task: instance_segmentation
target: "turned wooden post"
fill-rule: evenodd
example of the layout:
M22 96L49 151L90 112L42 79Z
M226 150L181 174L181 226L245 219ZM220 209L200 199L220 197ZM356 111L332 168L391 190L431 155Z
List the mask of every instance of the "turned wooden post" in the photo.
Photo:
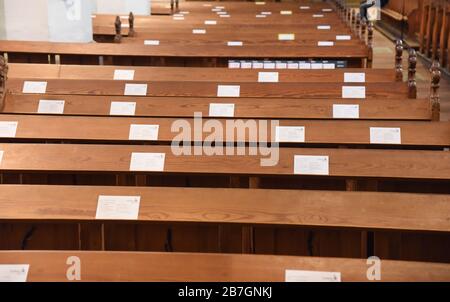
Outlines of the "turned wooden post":
M440 119L440 100L439 93L440 81L441 77L440 64L438 61L434 61L432 65L430 70L431 72L431 91L430 96L432 111L432 121L439 121Z
M121 21L119 16L117 16L114 24L115 26L115 31L116 33L114 38L114 42L116 43L120 43L122 37L121 32Z
M129 37L133 37L135 33L134 28L134 15L131 11L129 14L129 31L128 35Z
M361 23L361 31L360 38L365 44L366 42L366 32L367 24L366 20L363 19Z
M4 57L0 55L0 111L2 111L5 104L6 92L7 92L6 88L6 84L8 71L8 66L6 61Z
M403 48L403 44L402 40L398 40L396 41L395 54L395 67L396 77L396 81L402 81L403 79L403 71L402 62Z
M355 31L356 23L356 11L354 10L352 10L351 19L351 30L354 31Z
M347 16L346 21L347 19L347 25L348 23L350 27L351 21L351 12L352 12L351 8L347 8Z
M368 27L368 39L367 43L368 49L368 53L367 68L372 68L373 58L373 34L374 30L373 23L370 21L369 20Z
M408 97L411 98L415 99L417 96L417 85L415 77L416 73L417 57L416 51L412 48L411 47L409 51L409 55L408 64L409 62L408 71Z
M361 19L361 18L359 13L357 13L356 16L356 25L355 32L357 36L360 36Z
M175 0L175 7L177 11L179 8L179 0Z
M174 10L174 0L171 0L170 4L171 10L172 14Z

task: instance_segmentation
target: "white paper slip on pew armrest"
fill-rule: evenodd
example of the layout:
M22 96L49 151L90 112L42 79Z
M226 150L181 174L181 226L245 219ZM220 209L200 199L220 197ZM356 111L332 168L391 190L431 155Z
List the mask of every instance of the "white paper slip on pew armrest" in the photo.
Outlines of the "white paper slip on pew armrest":
M239 63L241 64L241 68L244 69L252 69L252 64L253 66L252 62L248 62L242 61Z
M136 124L132 124L130 125L129 136L129 140L149 140L154 141L158 139L159 125L150 125Z
M264 62L263 65L263 69L275 69L276 67L276 66L275 62Z
M133 84L127 83L126 85L125 83L124 95L131 96L146 96L147 94L147 84Z
M281 142L279 143L288 142L293 142L298 143L305 142L305 127L301 126L277 126L275 130L275 142Z
M318 69L323 69L323 63L311 63L310 66L311 64L311 69L317 70Z
M47 82L45 81L24 81L23 86L22 93L27 93L42 94L46 93L47 86Z
M220 14L219 17L224 18L228 18L231 16L228 14Z
M178 21L186 20L185 19L183 14L183 17L173 17L173 20Z
M38 108L37 113L42 114L63 114L64 112L65 101L63 100L39 100Z
M194 34L206 34L206 30L204 29L193 29L192 32Z
M108 220L137 220L139 213L140 202L141 196L113 196L101 195L98 197L98 201L95 219Z
M30 265L28 264L0 264L0 282L25 282L27 281L28 273Z
M359 105L357 104L333 104L333 118L340 119L359 119Z
M329 156L301 155L294 155L294 174L303 175L329 175Z
M281 13L279 14L284 15L292 15L292 11L288 10L283 10L279 12Z
M133 116L135 115L136 103L134 102L113 102L115 101L111 102L110 111L110 115L116 115Z
M343 86L342 89L342 98L359 99L365 99L366 97L366 87L364 86Z
M204 23L206 25L216 25L217 23L217 21L215 20L205 20Z
M209 117L234 117L234 114L235 104L229 103L210 103L209 106Z
M259 14L258 15L257 13L256 18L266 18L267 15Z
M334 11L330 8L326 8L322 9L322 12L330 12Z
M173 17L184 17L184 15L180 13L176 14L174 14Z
M300 6L300 10L309 10L310 8L310 6Z
M216 9L225 9L225 7L223 6L215 6Z
M165 153L151 153L137 152L133 152L131 155L130 167L130 171L164 171Z
M243 42L241 41L228 41L227 44L227 46L243 46Z
M254 61L256 62L252 62L252 68L255 69L263 69L264 67L264 63L262 62Z
M240 95L240 86L238 85L218 85L217 92L217 97L239 97Z
M16 134L18 123L17 121L0 121L0 137L5 138L12 138L16 137Z
M355 73L345 72L344 75L344 82L347 83L364 83L366 82L365 77L365 73Z
M332 41L318 41L318 44L317 45L321 47L327 47L334 46L334 42Z
M120 70L116 69L114 72L113 80L129 80L131 81L135 79L134 78L135 70Z
M291 41L295 40L295 34L289 33L280 33L282 34L278 34L278 40L283 41Z
M336 35L336 40L341 41L351 40L351 36L349 35Z
M288 282L341 282L341 272L328 272L316 271L294 270L285 270L285 281Z
M325 16L322 14L313 14L313 18L322 18Z
M263 15L270 15L273 13L269 11L265 11L260 13Z
M312 64L310 63L299 63L299 69L312 69Z
M0 150L0 166L1 166L3 158L4 152L3 150Z
M258 82L279 82L279 73L277 72L258 72Z
M287 69L287 63L285 62L276 62L275 65L276 65L275 68L278 69Z
M261 1L257 1L256 0L255 5L265 5L266 3Z
M336 65L333 63L323 63L323 69L336 69Z
M237 69L241 68L241 62L237 61L231 61L233 62L228 62L228 68L233 69Z
M293 62L288 62L287 65L287 69L299 69L299 63Z
M401 129L399 128L377 127L370 127L370 143L373 144L401 144Z
M211 11L214 12L219 12L223 9L219 8L212 8Z
M155 46L156 46L160 45L160 41L158 40L145 40L144 43L144 45Z
M322 30L330 30L331 28L331 26L329 25L319 25L318 24L317 29Z
M220 11L215 13L218 15L227 15L228 13L224 11Z

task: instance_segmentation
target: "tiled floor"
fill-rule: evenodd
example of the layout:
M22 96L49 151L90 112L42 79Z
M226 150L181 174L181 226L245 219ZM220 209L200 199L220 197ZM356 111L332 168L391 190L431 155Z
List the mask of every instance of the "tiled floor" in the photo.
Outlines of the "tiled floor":
M377 31L375 31L374 38L375 43L374 54L374 59L373 68L393 68L395 60L394 43ZM418 98L424 98L429 97L430 91L430 74L428 68L424 63L425 63L419 56L418 59L416 79L418 88ZM450 121L450 79L443 75L441 79L440 95L441 105L441 120L446 121ZM407 77L408 54L405 50L403 57L404 79L408 78Z

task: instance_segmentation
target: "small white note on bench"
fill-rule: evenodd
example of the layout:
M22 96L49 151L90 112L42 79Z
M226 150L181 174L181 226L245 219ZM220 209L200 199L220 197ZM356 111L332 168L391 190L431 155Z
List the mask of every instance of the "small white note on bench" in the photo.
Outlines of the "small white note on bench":
M155 46L160 45L160 41L158 40L145 40L144 43L144 45Z
M282 34L278 34L278 40L283 41L290 41L295 40L295 34L289 33L280 33Z
M210 103L209 108L209 116L212 117L234 117L234 111L235 105L230 103L229 104L221 103Z
M0 165L1 165L3 157L4 151L0 150Z
M134 76L135 72L134 70L115 70L114 73L114 80L134 80Z
M285 281L288 282L341 282L341 272L328 272L316 271L294 270L285 270Z
M294 160L294 174L307 175L329 175L329 156L323 156L301 155L295 155Z
M345 73L344 74L344 82L347 83L365 83L365 73L353 73L347 72Z
M278 126L276 127L275 138L275 142L304 142L305 140L305 127L301 126Z
M149 153L133 152L131 157L130 166L130 171L164 171L165 153Z
M264 11L266 12L261 12L262 15L270 15L273 13L269 11Z
M399 128L376 127L375 127L370 127L370 143L373 144L401 144L401 129Z
M239 97L240 95L240 86L238 85L218 85L217 92L217 96L220 97Z
M243 46L243 42L241 41L228 41L227 44L227 46Z
M29 264L1 264L0 267L0 282L26 282L27 280L28 273L29 269Z
M343 41L347 40L351 40L351 36L349 35L336 35L336 40L340 40Z
M318 44L317 45L321 47L327 47L334 46L334 42L332 41L318 41Z
M326 8L322 9L322 12L330 12L334 11L330 8Z
M330 30L331 28L331 26L329 25L319 25L318 24L317 29L322 30Z
M358 119L359 117L359 105L357 104L333 104L333 118L340 119L338 118L347 119Z
M259 72L258 75L258 82L279 82L279 73L277 72Z
M322 14L313 14L313 18L321 18L325 16Z
M46 93L47 83L48 82L34 81L24 81L22 93L31 93L42 94Z
M135 115L136 103L134 102L111 102L110 113L110 115Z
M124 95L137 96L146 96L147 94L147 84L133 84L127 83L125 86Z
M158 140L159 125L149 125L135 124L131 124L130 127L129 136L129 140Z
M18 122L16 121L1 121L0 124L0 137L5 137L12 138L16 136L16 132L18 124Z
M185 20L184 15L181 16L183 17L173 17L173 20L180 21Z
M140 196L113 196L99 195L98 200L96 215L95 219L110 220L136 220L138 219L140 203Z
M362 99L366 98L366 87L364 86L343 86L342 89L342 98L349 98Z
M310 8L310 6L300 6L300 9L303 10L309 10Z
M205 20L204 23L206 25L216 25L217 23L217 21L215 20Z
M63 114L64 110L65 102L64 100L40 100L38 106L38 108L37 113L42 114Z
M279 12L281 13L279 14L284 15L292 15L292 11L288 10L283 10Z
M257 13L256 18L266 18L267 15L259 14L258 15Z
M204 29L193 29L192 32L194 34L206 34L206 30Z

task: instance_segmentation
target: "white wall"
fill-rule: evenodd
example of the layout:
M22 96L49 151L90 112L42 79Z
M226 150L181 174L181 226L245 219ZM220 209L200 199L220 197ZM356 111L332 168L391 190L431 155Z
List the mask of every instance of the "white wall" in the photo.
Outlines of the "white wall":
M97 8L97 14L117 14L126 15L132 12L136 15L150 15L151 11L150 0L96 0Z

